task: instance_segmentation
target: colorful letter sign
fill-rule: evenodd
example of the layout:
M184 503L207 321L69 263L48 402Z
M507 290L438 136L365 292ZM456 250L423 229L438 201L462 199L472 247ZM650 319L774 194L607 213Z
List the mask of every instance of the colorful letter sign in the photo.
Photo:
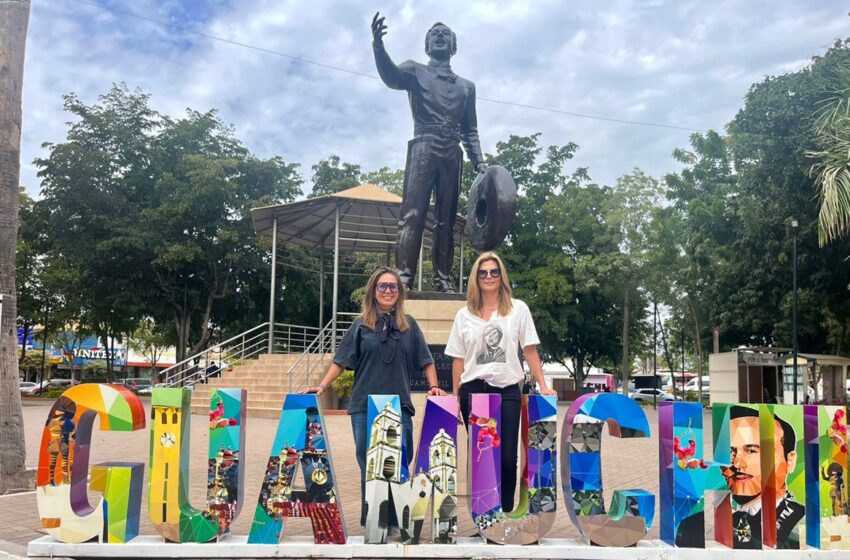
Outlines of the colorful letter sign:
M321 410L317 396L313 394L291 394L286 396L260 491L248 542L260 544L277 544L282 536L285 517L309 517L312 524L314 543L319 544L345 544L346 533L340 507L338 490ZM295 490L295 479L299 464L303 475L305 490Z
M511 513L503 511L501 498L502 484L501 439L501 396L497 394L472 394L470 398L469 468L470 498L470 510L477 529L481 535L492 541L504 544L532 544L545 536L554 524L557 492L556 471L556 442L557 410L555 398L550 396L523 396L519 440L522 444L521 458L520 501Z
M135 431L145 427L144 411L140 398L123 386L100 384L85 384L70 388L58 399L51 409L44 429L40 448L37 481L37 502L42 525L50 535L62 542L81 543L96 537L102 542L118 543L127 541L138 535L144 465L140 463L102 463L92 467L91 489L103 492L103 497L94 508L89 503L87 496L90 444L94 419L99 417L101 429L105 431Z
M457 398L450 396L431 396L427 398L414 469L415 475L410 481L391 486L403 544L418 544L425 521L431 510L432 541L436 543L455 543L457 535L457 500L456 495L458 480L457 445L457 427L458 405Z
M567 509L571 519L586 541L598 546L632 546L643 537L653 522L655 507L655 496L644 490L614 490L611 513L606 512L603 495L601 459L601 440L603 424L608 424L610 434L616 437L649 437L649 426L645 415L639 405L632 399L615 393L595 393L582 395L572 404L565 418L563 434L567 439L561 446L562 481Z
M847 434L846 414L843 407L804 405L806 461L806 512L805 539L808 545L824 549L850 549L850 525L848 525L847 482L848 475Z
M799 549L850 550L850 506L848 502L848 456L846 408L840 406L744 404L714 404L709 413L698 403L668 402L659 408L660 539L677 547L705 548L705 494L714 493L714 538L719 544L738 549ZM90 384L69 388L53 405L42 433L36 492L41 524L52 538L65 543L81 543L96 538L105 543L126 543L138 535L145 468L142 463L108 462L89 467L90 443L95 417L104 431L134 431L145 427L144 408L139 398L123 386ZM397 523L403 545L419 544L424 526L430 525L433 543L456 543L458 482L457 427L458 403L456 397L430 397L426 402L413 472L409 472L405 414L396 395L372 395L368 399L367 422L365 542L384 543ZM206 504L200 511L191 507L188 496L190 393L183 389L155 389L151 398L149 515L157 531L170 542L209 542L227 534L238 514L242 496L246 390L212 388L208 422L210 433ZM518 433L521 446L519 502L513 511L503 511L503 452L507 427L502 424L502 402L499 394L472 394L468 435L469 509L478 532L489 541L504 544L531 544L540 540L554 524L556 507L556 399L537 395L523 398ZM569 516L587 543L600 546L631 547L644 537L655 516L655 497L644 489L615 490L609 509L603 499L601 444L603 425L616 437L648 437L650 425L638 403L619 394L600 393L580 396L565 413L560 473ZM279 544L286 517L310 517L315 544L345 544L347 539L325 424L316 395L287 395L263 478L248 544ZM703 418L711 413L713 461L705 461ZM88 504L87 491L103 494L95 507Z
M237 516L241 505L244 471L240 464L241 445L244 440L245 426L246 391L242 389L211 389L209 420L209 438L207 498L204 510L192 508L188 497L189 475L189 450L190 390L178 388L154 388L151 400L153 424L151 435L151 473L149 497L149 513L154 526L163 537L174 542L206 542L216 539L229 531L230 525Z
M669 544L680 547L705 548L704 493L708 490L726 491L726 483L718 466L704 460L703 425L703 406L697 403L661 402L659 410L659 454L661 539Z

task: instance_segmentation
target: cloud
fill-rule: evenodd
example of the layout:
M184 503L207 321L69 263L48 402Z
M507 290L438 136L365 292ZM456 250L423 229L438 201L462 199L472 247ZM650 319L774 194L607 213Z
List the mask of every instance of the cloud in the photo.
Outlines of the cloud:
M388 22L387 49L396 61L424 59L424 33L437 19L450 25L459 35L459 48L452 67L477 84L480 133L484 150L493 153L497 143L512 134L541 133L544 144L575 142L581 147L571 165L588 167L594 180L609 185L636 166L657 177L679 168L670 155L675 148L687 146L689 132L582 118L487 102L492 99L617 119L628 119L699 129L721 129L737 112L750 85L767 75L795 71L844 32L846 10L826 3L748 2L745 11L738 2L608 2L588 3L478 1L449 5L432 1L394 1L380 7ZM405 93L389 90L375 77L369 23L377 7L348 2L248 1L221 2L137 0L130 4L114 2L106 5L186 29L364 74L346 73L226 43L92 6L77 0L33 4L25 75L22 183L34 194L39 190L32 159L45 156L41 142L63 140L69 115L62 111L62 94L74 91L88 104L120 80L151 93L154 108L177 117L188 107L203 111L215 107L250 149L263 158L281 154L287 162L301 162L304 175L315 162L334 153L366 170L402 167L412 125Z

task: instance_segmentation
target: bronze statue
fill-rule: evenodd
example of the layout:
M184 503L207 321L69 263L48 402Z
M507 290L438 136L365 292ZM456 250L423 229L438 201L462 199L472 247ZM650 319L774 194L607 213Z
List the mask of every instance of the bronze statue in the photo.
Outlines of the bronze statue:
M408 142L403 199L396 252L396 265L405 286L412 289L431 193L435 195L435 224L432 253L435 288L442 292L453 292L450 277L453 255L453 232L456 219L462 164L461 142L476 171L482 172L486 169L478 137L474 83L456 75L451 69L450 60L457 50L456 36L447 25L437 22L429 29L425 38L425 50L429 57L427 65L408 60L396 66L385 50L383 39L387 29L383 18L377 12L372 20L373 48L378 74L389 88L407 91L414 122L414 138Z

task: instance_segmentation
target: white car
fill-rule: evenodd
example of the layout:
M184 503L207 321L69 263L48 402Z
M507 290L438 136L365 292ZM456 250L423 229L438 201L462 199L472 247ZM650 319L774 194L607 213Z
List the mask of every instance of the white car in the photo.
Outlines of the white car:
M653 401L654 399L658 402L665 401L680 401L681 397L672 395L660 389L642 388L635 391L629 395L633 400L640 401ZM656 397L652 397L654 393Z
M33 382L28 382L20 381L19 384L19 390L23 391L34 388L38 386L38 384Z

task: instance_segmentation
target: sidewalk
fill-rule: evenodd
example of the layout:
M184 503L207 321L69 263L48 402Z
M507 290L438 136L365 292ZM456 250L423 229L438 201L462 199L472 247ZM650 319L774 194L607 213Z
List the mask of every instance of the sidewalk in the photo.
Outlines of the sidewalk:
M604 483L606 505L610 505L612 492L616 489L644 489L658 495L658 459L657 414L649 407L646 411L652 433L648 439L621 440L605 435L602 446ZM325 419L336 476L339 482L343 511L349 536L363 535L359 522L359 470L354 459L354 446L348 415L326 415ZM246 425L247 441L243 449L243 460L247 466L244 498L241 512L233 527L234 535L248 535L262 477L276 430L277 420L249 418ZM46 534L40 525L34 491L16 495L0 496L0 540L21 545ZM92 437L91 464L113 460L143 462L148 475L149 434L148 429L134 433L112 433L98 431L96 427ZM190 496L194 507L200 507L205 496L206 458L208 426L204 415L192 415L191 437L192 451ZM35 405L28 403L24 408L28 466L36 467L41 434L51 404ZM549 537L575 538L579 536L565 509L559 480L557 520ZM471 536L474 532L465 494L465 475L459 487L459 536ZM310 535L309 519L290 519L285 524L284 535ZM155 535L147 511L147 494L143 498L140 535ZM465 430L459 428L459 465L466 465ZM647 538L658 538L659 506L656 501L656 516ZM704 435L710 449L710 416L706 416ZM414 440L418 441L421 417L414 417ZM567 407L565 403L559 406L559 433ZM99 494L90 494L93 501ZM149 413L149 398L145 406Z

